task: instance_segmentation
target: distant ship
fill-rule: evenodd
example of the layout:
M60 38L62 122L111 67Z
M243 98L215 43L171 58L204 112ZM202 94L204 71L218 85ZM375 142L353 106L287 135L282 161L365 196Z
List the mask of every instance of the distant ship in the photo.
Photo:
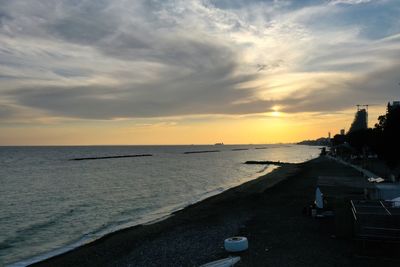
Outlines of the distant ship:
M224 145L224 143L222 142L220 143L216 143L213 145L217 146Z

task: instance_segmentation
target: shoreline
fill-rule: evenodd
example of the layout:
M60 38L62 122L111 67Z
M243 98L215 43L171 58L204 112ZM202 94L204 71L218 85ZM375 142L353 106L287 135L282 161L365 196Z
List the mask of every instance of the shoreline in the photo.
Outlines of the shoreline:
M84 236L78 240L66 245L33 257L7 264L7 266L13 267L28 266L33 266L54 258L58 257L96 242L110 235L117 234L118 232L136 228L137 227L150 225L161 222L168 219L178 213L183 211L191 206L196 205L208 199L222 194L236 187L239 187L247 183L268 175L282 166L270 164L266 165L266 166L261 173L255 173L251 179L247 181L238 184L228 185L224 188L220 187L214 190L203 193L196 199L183 203L175 205L170 211L163 211L168 209L164 208L160 209L162 215L158 217L151 214L148 217L134 221L126 223L123 225L108 228L92 235ZM152 212L158 214L158 210Z
M278 165L274 169L251 180L229 188L221 192L217 192L198 201L187 205L160 218L158 218L114 231L94 239L87 242L78 241L72 244L38 256L11 264L10 266L53 266L53 261L57 261L57 265L62 262L64 257L68 258L72 257L73 259L75 253L80 254L86 252L81 252L81 250L92 250L91 248L115 236L118 236L130 231L137 231L138 229L156 226L154 228L165 227L157 224L170 224L169 220L179 220L182 218L174 218L188 212L188 210L195 209L200 206L204 205L208 205L212 203L222 201L239 192L246 194L246 195L258 190L253 187L258 187L258 185L262 185L259 189L264 190L287 178L288 173L291 173L296 166L303 163L294 163L292 164L288 164L283 167ZM273 173L285 168L277 175ZM268 183L262 182L262 180L268 179ZM151 228L149 232L153 231ZM204 217L207 214L203 214ZM59 253L56 251L62 251Z
M354 242L350 239L336 237L335 228L336 220L320 220L302 215L302 209L313 201L316 183L319 176L349 176L360 177L360 173L350 167L331 160L325 157L321 157L302 163L286 165L268 174L191 205L177 212L165 220L148 225L140 225L115 232L93 242L66 253L38 263L31 266L196 266L230 256L223 248L223 239L233 236L246 236L249 241L249 250L240 254L242 259L236 266L375 266L376 262L356 257Z

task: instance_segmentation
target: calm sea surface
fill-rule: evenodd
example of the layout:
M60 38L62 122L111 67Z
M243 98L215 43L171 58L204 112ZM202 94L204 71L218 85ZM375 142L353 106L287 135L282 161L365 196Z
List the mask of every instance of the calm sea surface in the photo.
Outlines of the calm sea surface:
M268 160L298 163L316 157L319 153L318 147L294 145L224 145L222 146L124 146L58 147L0 147L0 266L8 264L22 265L54 255L98 238L105 234L127 227L161 218L188 205L274 170L275 166L247 165L242 163L248 160ZM123 158L79 161L71 161L70 158L107 156L152 153L153 157ZM187 151L217 150L221 152L198 154L183 154ZM266 147L266 149L254 149L257 147ZM233 151L242 148L249 150Z

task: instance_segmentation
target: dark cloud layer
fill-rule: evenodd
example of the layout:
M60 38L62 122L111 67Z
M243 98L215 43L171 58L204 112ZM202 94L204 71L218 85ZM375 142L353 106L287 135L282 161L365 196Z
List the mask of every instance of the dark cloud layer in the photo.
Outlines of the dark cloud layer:
M238 114L264 112L272 105L269 101L252 100L253 95L251 89L231 89L239 82L245 81L252 77L242 77L215 79L211 82L205 83L201 77L194 77L177 81L171 81L167 84L132 85L121 88L115 88L94 86L78 87L54 87L26 88L9 92L8 96L22 105L46 110L56 115L63 116L81 118L106 119L126 117L155 117L197 114Z
M387 83L396 79L400 70L400 65L376 72L370 73L353 81L333 84L328 84L323 87L313 90L306 94L302 91L294 92L289 97L273 100L262 100L254 98L252 88L231 90L238 80L222 79L213 83L202 84L202 78L195 82L194 78L169 84L141 85L118 89L105 87L58 87L32 88L12 91L8 95L14 98L16 102L26 106L45 110L59 116L93 119L104 119L138 117L157 117L183 115L214 114L246 114L268 112L276 105L284 107L282 111L290 113L307 112L330 112L345 109L359 103L383 103L398 97L399 88L398 84L391 84ZM241 77L242 82L253 77ZM3 109L3 116L7 114L10 110Z

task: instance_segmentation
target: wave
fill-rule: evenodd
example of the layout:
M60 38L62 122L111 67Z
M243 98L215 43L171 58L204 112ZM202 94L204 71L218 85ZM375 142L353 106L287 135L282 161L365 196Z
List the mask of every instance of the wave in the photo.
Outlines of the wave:
M33 223L21 228L22 229L17 229L13 235L7 238L0 242L0 249L9 248L13 247L17 243L21 242L27 239L28 239L28 237L33 235L38 232L48 228L49 227L56 224L65 218L70 216L73 210L69 210L68 212L65 212L52 217L45 221L37 222Z
M164 220L171 217L174 213L194 204L213 196L220 194L229 189L239 185L247 181L244 181L240 183L233 183L223 187L219 187L197 195L193 199L183 203L167 206L152 212L152 213L146 215L135 220L128 220L105 226L98 229L92 232L84 234L82 238L70 244L48 252L37 256L8 265L10 267L20 267L30 265L65 253L82 246L95 241L109 234L125 229L140 225L150 225ZM260 176L259 174L263 172L265 174L271 172L280 166L274 166L270 165L265 167L250 179L251 180ZM29 229L35 229L34 224L30 227L24 230L29 232ZM40 224L36 225L40 227Z

